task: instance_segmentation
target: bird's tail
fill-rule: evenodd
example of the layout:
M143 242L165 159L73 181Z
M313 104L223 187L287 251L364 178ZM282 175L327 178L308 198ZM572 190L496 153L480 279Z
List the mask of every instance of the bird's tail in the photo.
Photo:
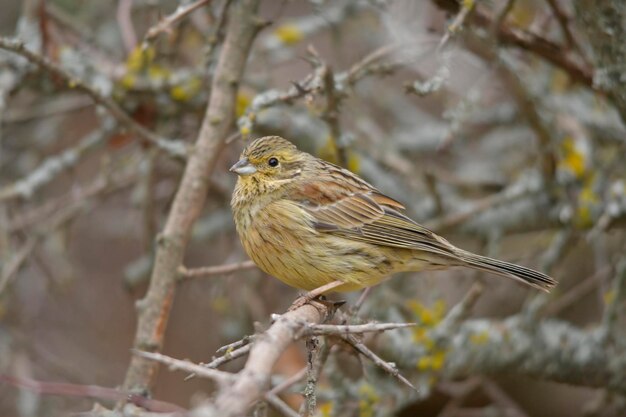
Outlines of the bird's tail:
M473 268L482 270L500 275L517 280L538 289L548 292L558 283L553 278L543 273L525 267L483 256L478 255L465 251L459 250L456 255L464 264Z

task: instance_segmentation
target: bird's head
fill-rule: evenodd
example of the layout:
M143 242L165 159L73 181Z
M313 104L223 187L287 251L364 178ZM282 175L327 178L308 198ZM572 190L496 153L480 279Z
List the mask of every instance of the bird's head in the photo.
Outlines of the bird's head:
M302 173L306 160L311 156L297 149L295 145L285 139L278 136L265 136L257 139L249 143L243 151L238 162L231 167L230 171L239 175L239 183L261 188L256 192L273 191L295 181Z

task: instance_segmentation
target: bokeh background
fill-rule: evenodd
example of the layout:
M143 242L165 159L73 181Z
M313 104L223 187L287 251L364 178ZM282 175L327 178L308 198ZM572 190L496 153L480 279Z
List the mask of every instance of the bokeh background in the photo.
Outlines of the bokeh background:
M544 416L621 415L625 401L615 390L524 374L518 369L462 373L446 371L451 358L426 337L477 281L483 291L466 320L484 320L496 327L506 317L532 317L531 322L557 321L589 334L603 329L613 334L607 354L624 357L624 304L626 184L624 108L604 49L619 63L619 33L597 40L584 21L593 3L533 0L472 2L438 1L265 1L261 2L261 17L271 23L256 38L237 97L237 125L215 168L206 204L185 257L187 268L234 263L247 259L235 234L228 201L236 179L228 170L249 137L279 133L307 151L356 171L388 195L406 203L408 213L460 247L546 271L561 283L549 297L502 278L460 269L399 275L372 290L358 314L363 321L419 321L419 328L367 339L369 344L420 388L414 393L386 374L364 371L350 350L338 350L330 357L318 389L319 416ZM156 237L166 217L185 165L127 130L85 94L9 52L0 49L0 374L11 378L0 381L0 416L50 416L89 411L96 400L109 407L110 400L58 394L59 383L117 388L124 381L136 325L136 305L147 289ZM159 135L193 144L206 108L211 76L220 47L218 25L222 2L214 0L141 45L148 30L178 7L178 1L0 0L0 35L21 38L27 46L120 105L138 123ZM216 349L268 325L271 313L283 312L299 293L253 268L223 275L185 279L179 282L165 338L164 354L197 362L209 361ZM162 369L153 397L188 408L210 394L211 383ZM277 365L276 375L289 376L307 363L303 343L295 343ZM320 81L302 97L284 101L279 97L322 73L334 75L333 92ZM476 350L490 338L491 326L473 339ZM35 390L17 382L29 380L49 382ZM300 400L297 389L285 400L296 408ZM353 305L360 294L339 295ZM239 359L224 368L235 371L244 363Z

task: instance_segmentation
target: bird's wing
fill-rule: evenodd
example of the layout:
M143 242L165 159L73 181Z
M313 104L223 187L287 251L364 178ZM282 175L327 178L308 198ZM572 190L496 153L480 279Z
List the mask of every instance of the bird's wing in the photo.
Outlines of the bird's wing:
M335 182L324 183L318 179L313 183L304 185L294 198L314 219L314 227L320 232L332 234L357 241L383 246L421 250L456 258L455 248L444 239L407 217L399 211L404 209L403 205L390 197L384 195L363 181L359 186L343 187Z

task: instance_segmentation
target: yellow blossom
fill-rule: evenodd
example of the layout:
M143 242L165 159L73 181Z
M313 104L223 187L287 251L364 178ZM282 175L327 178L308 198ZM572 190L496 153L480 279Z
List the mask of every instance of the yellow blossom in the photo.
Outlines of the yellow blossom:
M298 42L303 38L303 34L301 30L295 25L291 24L286 24L279 27L275 30L274 35L283 43L289 45L294 44Z

